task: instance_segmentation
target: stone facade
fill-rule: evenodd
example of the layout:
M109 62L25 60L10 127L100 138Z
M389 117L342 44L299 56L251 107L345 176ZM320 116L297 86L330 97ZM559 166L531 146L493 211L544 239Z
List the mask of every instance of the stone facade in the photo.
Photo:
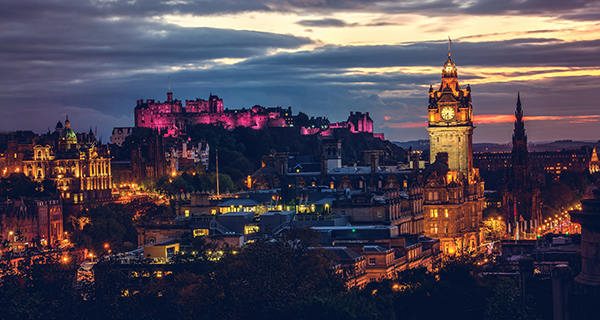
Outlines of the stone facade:
M96 141L93 133L85 134L76 134L70 128L70 120L66 119L64 128L60 132L56 131L52 134L43 135L25 144L13 142L9 143L6 151L0 159L0 163L5 164L4 178L14 172L21 172L31 179L40 182L46 179L52 180L66 203L79 203L91 200L99 200L111 197L111 176L110 153L106 145L99 145Z
M21 199L19 200L9 200L0 204L0 236L3 244L0 248L0 252L4 251L15 250L19 251L27 247L33 246L36 241L41 245L46 246L55 246L59 241L63 239L63 208L60 199Z
M483 241L482 220L484 183L479 175L479 170L473 167L472 153L473 115L470 86L461 90L458 80L456 67L449 56L442 70L442 81L438 91L430 87L428 114L431 158L434 162L423 170L422 179L424 202L423 208L424 216L424 230L427 237L440 239L442 251L446 254L455 254L464 251L476 250Z

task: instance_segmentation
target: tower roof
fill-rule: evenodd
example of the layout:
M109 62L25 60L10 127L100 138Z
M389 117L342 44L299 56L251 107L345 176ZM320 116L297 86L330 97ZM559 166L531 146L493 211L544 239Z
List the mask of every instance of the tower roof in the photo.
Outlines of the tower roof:
M447 78L451 77L452 78L456 78L457 76L457 71L456 66L452 60L451 59L451 55L452 54L448 53L448 58L446 62L444 63L442 71L442 76L443 78Z

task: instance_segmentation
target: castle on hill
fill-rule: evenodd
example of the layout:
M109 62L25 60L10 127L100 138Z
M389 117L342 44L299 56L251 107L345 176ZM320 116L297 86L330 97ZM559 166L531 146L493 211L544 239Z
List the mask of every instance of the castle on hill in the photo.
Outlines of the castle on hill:
M328 137L332 136L335 129L346 129L353 133L370 133L384 141L383 133L373 133L373 122L368 113L352 112L346 121L331 123L325 118L311 118L308 124L302 124L296 123L297 116L293 116L291 107L285 108L279 107L264 107L257 104L251 108L233 109L224 108L223 100L216 95L210 94L208 100L201 99L181 101L173 98L173 92L167 92L167 100L162 102L151 99L143 100L138 100L134 110L135 122L135 127L142 127L155 129L168 136L176 136L188 126L198 124L221 124L227 129L233 129L240 126L258 130L273 127L300 127L301 135L310 135L317 134ZM115 141L121 142L125 137L114 137Z

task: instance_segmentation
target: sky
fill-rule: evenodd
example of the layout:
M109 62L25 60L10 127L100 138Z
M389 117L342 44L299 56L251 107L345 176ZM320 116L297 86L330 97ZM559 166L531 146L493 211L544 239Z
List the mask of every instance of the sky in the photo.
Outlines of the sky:
M169 84L176 100L207 99L211 92L223 99L226 108L237 109L254 105L292 107L294 114L300 111L312 116L326 116L333 122L346 120L351 111L369 112L377 132L382 132L392 141L427 139L426 120L429 86L438 87L441 81L441 68L447 57L449 36L452 40L451 51L462 86L471 85L476 127L473 142L507 142L511 140L517 91L521 97L529 141L578 140L600 140L600 94L600 1L582 0L427 0L411 1L345 0L42 0L3 0L0 18L0 131L27 130L46 132L68 116L74 130L80 132L96 127L104 142L108 141L113 127L133 126L133 111L138 99L166 100Z

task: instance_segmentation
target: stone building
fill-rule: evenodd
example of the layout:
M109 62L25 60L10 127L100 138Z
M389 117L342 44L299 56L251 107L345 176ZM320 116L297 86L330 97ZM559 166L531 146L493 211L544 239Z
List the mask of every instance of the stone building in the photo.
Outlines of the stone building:
M63 239L63 207L60 199L22 199L16 200L10 200L0 203L0 240L2 244L0 247L0 252L5 251L19 251L24 249L37 243L43 246L53 246Z
M593 170L595 164L597 167L600 163L593 161L593 151L591 155L586 149L581 149L577 150L543 151L533 152L529 152L529 167L542 172L552 173L560 177L561 172L568 171L583 172L587 169ZM480 169L493 171L511 167L512 163L512 152L479 152L474 154L474 165Z
M502 191L502 209L506 214L507 220L512 229L508 231L512 238L517 239L529 236L534 237L537 233L537 226L541 219L541 203L539 186L536 173L531 166L530 157L527 146L527 137L525 130L523 119L523 111L521 106L520 95L518 95L515 114L515 118L514 131L512 139L513 147L511 158L511 166L506 177L506 182Z
M21 172L33 180L40 182L46 179L52 180L66 203L79 203L91 200L99 200L111 197L111 176L110 153L106 145L98 144L93 133L85 134L77 134L70 128L70 122L67 117L64 128L60 122L55 133L38 136L35 140L25 143L9 142L8 146L0 160L0 164L5 164L4 177L14 172Z
M423 170L424 220L424 230L427 237L440 239L442 251L448 255L463 251L476 250L483 240L482 219L484 183L479 174L479 170L473 167L472 152L473 116L473 108L471 104L471 88L461 89L459 84L456 67L449 54L442 70L442 81L439 90L429 89L428 128L430 140L430 158L436 161Z

